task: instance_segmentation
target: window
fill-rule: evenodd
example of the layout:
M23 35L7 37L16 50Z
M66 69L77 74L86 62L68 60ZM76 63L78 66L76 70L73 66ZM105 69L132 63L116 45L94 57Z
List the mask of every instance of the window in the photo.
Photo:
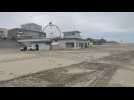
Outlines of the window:
M23 33L23 31L22 30L18 30L18 33Z
M75 35L75 33L72 33L72 35Z
M5 33L2 31L0 31L0 33Z

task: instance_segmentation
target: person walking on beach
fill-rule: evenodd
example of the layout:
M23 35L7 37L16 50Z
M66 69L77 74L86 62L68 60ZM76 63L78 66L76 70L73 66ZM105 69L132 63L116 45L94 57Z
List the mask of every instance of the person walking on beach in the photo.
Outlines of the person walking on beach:
M36 50L39 51L39 46L40 45L36 44Z

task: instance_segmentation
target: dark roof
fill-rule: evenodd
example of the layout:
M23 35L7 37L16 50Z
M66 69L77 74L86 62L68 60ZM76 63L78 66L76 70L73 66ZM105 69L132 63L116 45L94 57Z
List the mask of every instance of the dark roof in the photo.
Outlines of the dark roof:
M87 41L86 39L78 38L64 38L59 40L76 40Z
M12 28L14 29L10 29L9 31L14 30L27 31L40 33L46 33L44 32L35 31L31 30L28 30L20 28Z
M65 34L76 33L82 33L79 31L70 31L66 32L62 32Z
M12 30L17 30L21 28L11 28L13 29L9 29L9 31Z
M23 24L20 26L25 25L33 25L42 26L35 23L31 23L33 22L29 23Z

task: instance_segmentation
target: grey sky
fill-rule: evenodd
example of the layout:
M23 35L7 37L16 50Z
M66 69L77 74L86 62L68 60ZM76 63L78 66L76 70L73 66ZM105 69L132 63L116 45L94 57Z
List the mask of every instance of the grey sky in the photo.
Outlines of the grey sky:
M59 26L62 31L78 30L82 32L83 33L82 36L85 37L91 37L98 38L102 37L106 38L110 40L118 40L118 41L122 40L130 42L134 42L134 12L0 12L0 27L9 28L19 27L20 25L25 23L32 22L45 26L50 21Z

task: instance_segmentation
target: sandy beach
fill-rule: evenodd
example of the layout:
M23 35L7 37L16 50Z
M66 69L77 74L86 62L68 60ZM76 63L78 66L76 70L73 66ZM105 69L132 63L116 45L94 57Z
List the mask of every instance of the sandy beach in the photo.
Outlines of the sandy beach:
M101 87L110 86L134 86L134 82L133 80L134 74L133 70L134 70L133 64L134 66L134 44L116 44L114 45L97 46L90 48L86 49L72 50L61 50L43 51L35 52L37 51L29 52L23 52L11 50L0 50L0 86L14 86L12 87L19 86L36 86L34 87L43 86L73 86L73 87L77 86L81 87L88 86L103 86Z

